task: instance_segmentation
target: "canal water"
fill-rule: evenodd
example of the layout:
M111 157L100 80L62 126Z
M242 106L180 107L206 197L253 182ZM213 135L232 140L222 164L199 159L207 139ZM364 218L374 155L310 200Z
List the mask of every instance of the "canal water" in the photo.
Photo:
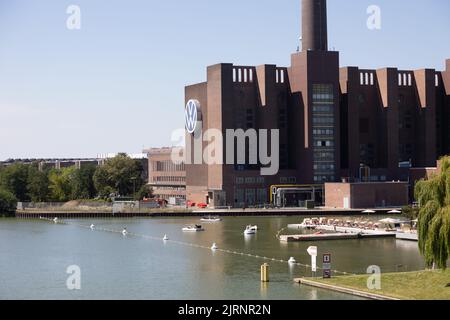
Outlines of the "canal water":
M350 273L365 273L369 266L376 265L384 272L420 270L424 266L415 242L400 241L393 239L375 239L293 243L280 243L276 236L277 232L291 223L301 223L303 217L228 217L217 223L203 223L206 232L184 233L180 230L184 225L199 223L199 218L176 218L68 220L69 224L56 224L45 221L0 219L0 299L220 299L242 300L255 299L356 299L351 296L294 284L293 278L311 274L311 270L302 266L291 267L286 263L262 260L251 256L244 256L194 247L171 242L164 243L162 239L165 234L172 240L209 247L215 242L219 248L259 256L287 260L292 256L302 264L310 264L310 258L305 250L311 245L317 245L319 253L318 263L322 254L332 253L332 269ZM66 281L70 275L66 273L68 267L74 265L79 266L81 273L81 290L67 290ZM157 240L131 235L125 237L119 233L107 232L80 227L75 224L88 225L92 223L97 227L120 231L125 227L132 233L161 238ZM266 285L260 283L260 265L269 262L271 282ZM257 235L244 237L243 230L247 224L257 224L259 228Z

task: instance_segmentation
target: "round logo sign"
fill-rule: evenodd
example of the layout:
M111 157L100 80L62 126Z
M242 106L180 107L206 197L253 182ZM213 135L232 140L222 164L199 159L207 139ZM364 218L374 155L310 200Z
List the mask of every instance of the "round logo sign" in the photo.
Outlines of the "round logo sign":
M197 123L200 119L200 103L196 100L189 100L186 105L185 112L185 123L186 129L191 135L195 132L197 127Z

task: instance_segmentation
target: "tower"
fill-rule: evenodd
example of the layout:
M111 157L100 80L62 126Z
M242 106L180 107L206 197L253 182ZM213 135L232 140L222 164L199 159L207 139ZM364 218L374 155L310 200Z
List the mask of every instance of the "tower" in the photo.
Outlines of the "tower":
M324 51L328 51L327 30L327 15L326 0L302 0L302 35L303 51L313 50L315 51L319 50Z

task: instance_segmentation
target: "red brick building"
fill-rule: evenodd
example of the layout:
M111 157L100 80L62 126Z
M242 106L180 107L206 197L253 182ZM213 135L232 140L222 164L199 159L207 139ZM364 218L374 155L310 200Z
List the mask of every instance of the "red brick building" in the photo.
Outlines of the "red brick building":
M273 65L251 66L236 66L232 64L219 64L208 67L206 82L185 87L185 101L198 100L203 131L211 128L218 129L225 137L227 129L280 129L279 149L280 163L279 174L272 176L260 176L261 165L228 165L186 164L187 199L196 202L207 202L214 206L250 206L268 203L274 186L297 186L316 188L327 182L340 182L343 178L350 182L365 181L380 182L397 180L408 181L410 167L433 167L440 155L450 154L450 59L446 61L446 71L437 71L432 69L402 70L387 68L372 70L355 67L339 67L339 52L328 51L327 38L326 0L303 0L302 29L302 51L292 54L290 68ZM189 163L195 163L190 152L194 147L192 141L186 145ZM311 191L310 199L320 202L322 198Z

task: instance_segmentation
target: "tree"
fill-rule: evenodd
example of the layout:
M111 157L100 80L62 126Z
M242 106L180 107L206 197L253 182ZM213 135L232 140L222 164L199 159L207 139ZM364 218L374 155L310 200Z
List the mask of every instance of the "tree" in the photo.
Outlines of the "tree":
M72 188L71 193L71 200L82 199L93 199L96 195L96 190L94 184L93 177L95 173L96 169L92 164L87 166L82 166L80 169L73 172L71 184Z
M15 212L17 205L17 200L16 198L10 191L0 188L0 214L10 214Z
M30 199L28 195L27 185L28 175L28 165L17 163L4 168L0 172L0 185L4 190L8 191L14 195L19 201L29 201Z
M103 166L98 167L94 175L94 183L99 195L106 197L111 191L122 196L132 196L141 188L144 183L142 176L143 169L141 163L138 161L130 158L125 154L121 154L111 159L107 160Z
M153 192L152 188L148 185L143 185L135 195L135 200L142 200L145 198L151 198L153 193Z
M27 188L28 194L33 202L43 202L48 201L50 193L49 184L49 180L46 172L42 172L38 170L38 168L34 165L30 165L28 173Z
M72 192L73 188L72 183L77 169L74 167L69 167L67 168L50 170L48 178L50 183L49 187L50 191L50 196L53 201L65 202L66 201L72 200Z
M446 269L448 259L450 255L450 157L441 158L441 172L427 180L422 180L417 183L415 187L415 197L420 205L418 222L419 244L420 253L424 256L427 267L436 267Z

